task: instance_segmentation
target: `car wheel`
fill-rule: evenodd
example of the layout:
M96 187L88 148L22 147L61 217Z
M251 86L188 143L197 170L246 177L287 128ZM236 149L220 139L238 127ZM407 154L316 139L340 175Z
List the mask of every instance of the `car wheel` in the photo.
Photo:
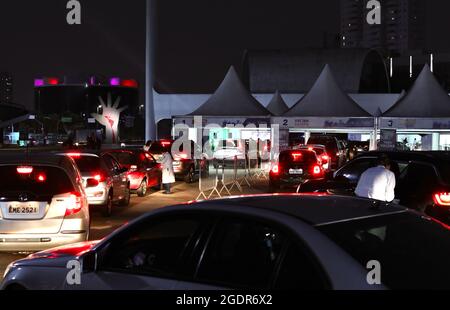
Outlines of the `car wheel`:
M113 208L112 195L110 194L109 193L108 198L106 203L103 207L102 213L104 217L110 217L112 214L112 206Z
M123 207L128 206L130 202L131 191L130 190L130 186L128 183L125 196L120 202L119 205Z
M184 179L186 183L192 183L194 180L194 172L195 174L194 168L192 165L189 169L189 170Z
M137 196L142 197L144 197L147 193L147 182L145 178L141 183L137 191Z

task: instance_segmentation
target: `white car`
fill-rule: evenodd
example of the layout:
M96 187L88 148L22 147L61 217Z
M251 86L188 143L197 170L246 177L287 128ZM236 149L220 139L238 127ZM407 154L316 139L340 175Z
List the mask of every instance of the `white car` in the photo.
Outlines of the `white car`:
M33 154L28 157L24 153L0 156L0 218L0 252L21 252L36 251L76 242L88 240L89 228L89 212L87 198L81 182L81 176L73 160L69 157L50 155L41 156Z
M450 232L445 226L399 205L382 203L367 199L347 196L278 194L241 197L206 201L163 208L151 212L124 226L99 242L86 242L37 253L8 265L0 289L97 289L129 290L152 289L200 290L233 288L240 289L341 289L430 288L449 288L450 268L447 263L450 259ZM381 283L372 277L375 260L381 264Z
M228 147L222 147L217 149L213 154L213 162L214 168L224 165L226 167L234 167L235 159L237 166L241 168L245 166L246 157L244 152L240 148L236 147L226 146Z

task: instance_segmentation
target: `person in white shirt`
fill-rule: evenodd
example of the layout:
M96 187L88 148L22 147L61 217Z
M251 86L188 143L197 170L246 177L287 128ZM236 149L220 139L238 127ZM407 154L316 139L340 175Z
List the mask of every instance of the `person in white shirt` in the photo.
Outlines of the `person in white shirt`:
M364 197L378 200L382 201L389 202L393 201L395 197L394 191L396 183L395 175L391 170L390 172L391 163L388 157L384 154L380 156L378 166L370 168L363 172L358 182L357 186L355 190L355 194L360 197Z

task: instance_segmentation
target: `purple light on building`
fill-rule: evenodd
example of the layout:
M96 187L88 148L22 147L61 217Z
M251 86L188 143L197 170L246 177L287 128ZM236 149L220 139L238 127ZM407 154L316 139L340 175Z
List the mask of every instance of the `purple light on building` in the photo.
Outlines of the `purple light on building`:
M44 86L44 80L42 79L35 79L34 81L34 85L35 87L39 87Z
M116 77L112 77L111 79L110 77L110 85L113 86L120 86L120 78Z

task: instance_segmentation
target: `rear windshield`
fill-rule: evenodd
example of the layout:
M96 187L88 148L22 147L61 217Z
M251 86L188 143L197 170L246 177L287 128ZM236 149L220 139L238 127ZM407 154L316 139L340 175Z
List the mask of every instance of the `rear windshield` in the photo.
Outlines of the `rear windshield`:
M125 166L136 165L137 163L137 157L134 153L124 152L111 152L113 153L109 153L121 164L119 165Z
M18 165L9 165L7 166L0 166L0 192L2 194L18 192L29 192L39 196L51 196L71 192L75 189L70 179L64 170L58 167L46 166L32 166L33 169L31 173L24 173L22 174L17 171Z
M327 225L318 228L357 260L365 270L369 261L376 260L380 263L381 279L383 284L393 289L420 289L427 288L450 289L450 230L442 225L411 213L401 213L401 214L381 216L369 219Z
M317 158L314 152L310 151L303 151L300 150L296 151L285 151L280 153L279 158L279 162L282 163L315 163L317 162Z
M94 170L98 170L102 167L101 166L100 158L96 156L82 156L78 157L73 158L75 161L78 167L81 172L91 172Z
M149 150L150 153L160 154L166 152L171 152L171 144L167 144L164 146L160 143L152 143Z
M337 150L337 144L335 140L333 139L321 137L312 137L308 139L308 144L319 144L323 145L329 150Z

